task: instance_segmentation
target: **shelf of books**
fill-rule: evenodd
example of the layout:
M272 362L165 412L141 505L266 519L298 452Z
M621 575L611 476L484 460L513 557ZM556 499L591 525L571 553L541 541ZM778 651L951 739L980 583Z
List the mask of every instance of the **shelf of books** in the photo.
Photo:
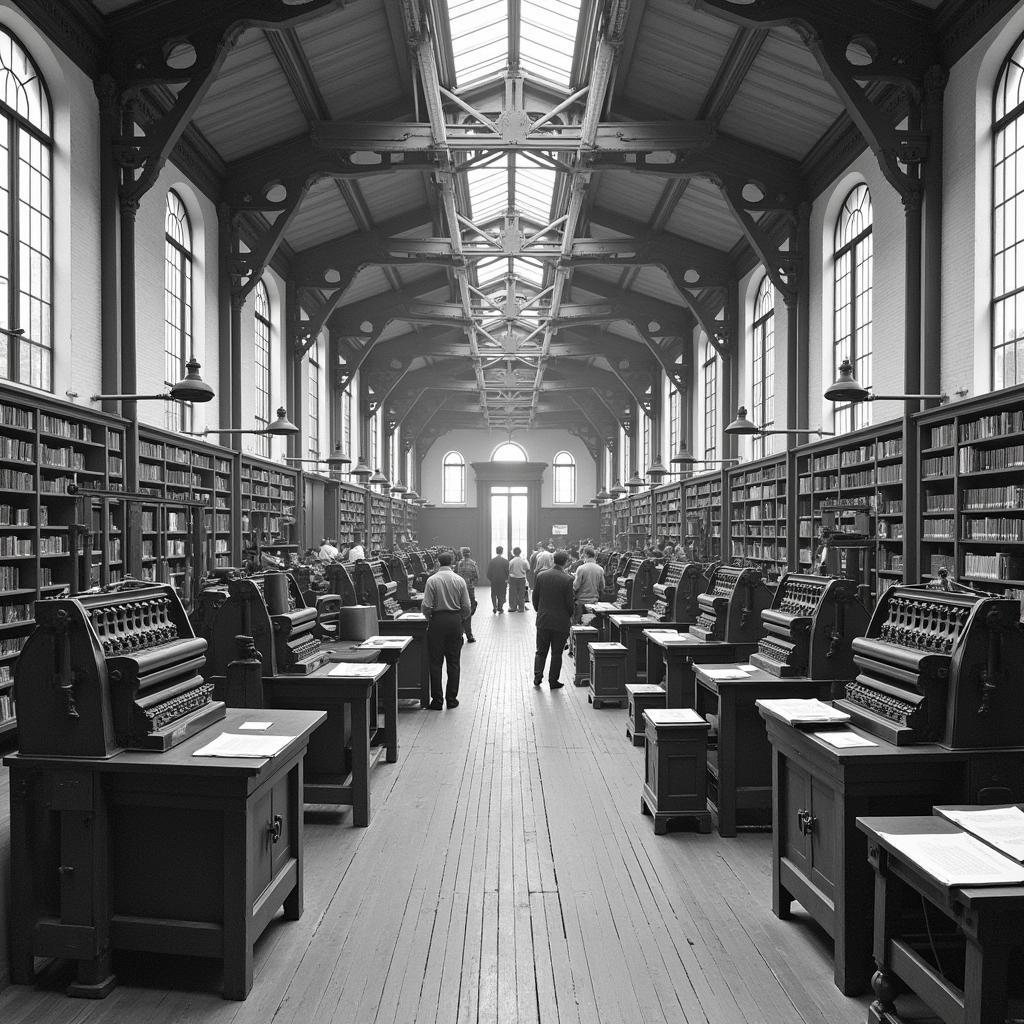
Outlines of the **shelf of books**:
M414 505L400 498L391 498L391 516L392 538L393 544L400 544L407 543L416 537L416 509Z
M920 566L925 577L934 578L941 568L960 583L1020 599L1024 597L1024 387L1016 387L983 397L919 414L922 528L920 539Z
M683 535L682 484L677 482L656 487L653 496L654 538L659 543L668 542L674 545L681 541Z
M682 484L684 527L683 541L686 557L701 562L709 562L722 558L723 475L720 470L686 479Z
M645 549L653 542L653 505L652 490L646 487L626 497L627 519L627 525L626 530L631 548Z
M13 670L19 653L34 625L34 602L59 595L73 584L87 583L91 556L76 525L79 521L78 500L73 495L77 488L122 486L124 437L122 420L14 388L0 387L0 739L15 729Z
M599 542L604 546L614 547L616 539L615 536L615 511L613 502L609 501L605 501L599 506L600 528Z
M764 577L771 581L778 580L788 567L787 522L787 456L781 455L731 468L727 472L730 528L729 553L734 563L748 564L760 569Z
M810 571L819 541L823 510L830 510L838 529L852 528L853 516L865 512L874 523L875 543L870 550L874 565L874 599L885 588L903 580L905 534L903 520L903 429L901 421L891 421L846 435L840 440L828 439L796 449L793 453L795 469L797 512L797 547L796 568L803 572Z
M387 538L389 497L368 489L366 498L367 532L367 554L378 554L384 550Z
M351 545L354 541L356 533L366 537L366 513L367 501L365 489L359 485L340 482L338 486L338 546L343 549Z
M251 455L241 455L240 462L241 524L243 548L268 552L286 559L299 550L296 537L298 470Z

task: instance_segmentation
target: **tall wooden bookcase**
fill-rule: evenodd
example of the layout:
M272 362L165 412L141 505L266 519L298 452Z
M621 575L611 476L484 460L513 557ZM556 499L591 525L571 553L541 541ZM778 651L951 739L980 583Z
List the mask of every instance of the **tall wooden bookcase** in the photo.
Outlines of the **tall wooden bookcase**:
M726 484L728 492L729 545L728 554L733 561L754 566L769 580L778 579L788 568L789 556L787 514L788 504L788 475L787 456L779 455L731 468L726 471Z

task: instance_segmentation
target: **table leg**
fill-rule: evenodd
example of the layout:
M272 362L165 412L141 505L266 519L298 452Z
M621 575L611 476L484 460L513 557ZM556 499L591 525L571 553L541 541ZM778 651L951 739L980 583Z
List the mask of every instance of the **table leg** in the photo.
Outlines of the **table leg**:
M991 942L983 948L973 936L968 935L966 939L965 964L964 1008L963 1021L967 1024L985 1024L990 1021L1001 1021L1005 1019L1007 1010L1008 964L1012 947Z
M398 758L398 665L396 661L390 665L387 673L381 678L379 686L379 699L383 705L384 723L384 741L386 754L385 759L387 763L396 763Z
M718 785L718 834L723 837L736 837L736 764L737 752L736 741L737 717L738 709L734 701L719 692L718 697L718 743L717 747Z
M289 773L287 787L287 798L289 810L288 818L291 830L290 844L296 858L296 885L286 896L283 905L283 915L286 920L298 920L303 913L304 831L303 794L304 790L304 758L300 758L295 766Z
M223 995L225 999L244 1000L253 985L253 951L252 918L249 896L255 866L249 840L249 816L245 807L234 810L225 810L223 822L223 908L222 915L223 943Z
M370 726L371 704L374 698L372 687L365 695L352 701L351 743L352 747L352 790L353 826L366 827L370 822L369 770L370 762Z
M10 959L11 981L16 984L31 984L35 977L32 947L32 934L35 918L32 896L32 860L29 841L28 812L30 775L15 766L10 775L11 879L11 908Z

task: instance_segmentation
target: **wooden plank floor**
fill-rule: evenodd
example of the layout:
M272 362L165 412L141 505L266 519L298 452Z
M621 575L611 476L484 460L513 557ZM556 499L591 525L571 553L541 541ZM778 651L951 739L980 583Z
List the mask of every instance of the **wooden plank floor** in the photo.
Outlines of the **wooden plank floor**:
M461 707L450 712L402 711L398 764L377 766L373 776L373 822L367 830L351 829L348 812L308 809L305 913L299 922L274 921L257 946L255 987L244 1004L219 999L219 970L208 961L121 955L116 965L121 985L103 1002L68 1000L60 973L34 988L12 986L0 993L0 1020L7 1024L101 1024L142 1020L148 1024L341 1024L345 1022L630 1022L862 1024L868 1000L845 999L833 985L829 941L806 920L779 922L770 913L770 835L754 832L727 840L680 830L655 838L651 820L639 813L643 753L625 740L625 711L589 706L585 690L571 686L571 660L564 663L562 691L532 687L533 614L488 615L482 602L475 621L478 643L464 647Z

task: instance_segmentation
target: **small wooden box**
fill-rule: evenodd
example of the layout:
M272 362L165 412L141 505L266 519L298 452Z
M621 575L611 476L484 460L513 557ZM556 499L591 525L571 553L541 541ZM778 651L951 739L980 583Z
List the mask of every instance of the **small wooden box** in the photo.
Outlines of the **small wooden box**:
M666 834L668 819L678 817L694 817L701 833L710 833L712 822L707 806L707 744L708 722L693 709L665 708L645 711L645 778L641 803L641 813L653 815L655 835Z
M588 686L590 677L590 667L589 644L598 640L598 630L591 626L576 625L571 627L570 640L570 653L574 660L575 669L574 682L576 686Z
M627 701L627 714L626 736L636 746L644 746L645 729L644 712L650 709L663 709L665 705L666 695L664 690L658 685L642 683L627 683L626 687Z
M588 698L595 708L613 702L620 706L626 701L626 670L627 650L624 645L614 642L591 642L589 646L590 654L590 691Z

